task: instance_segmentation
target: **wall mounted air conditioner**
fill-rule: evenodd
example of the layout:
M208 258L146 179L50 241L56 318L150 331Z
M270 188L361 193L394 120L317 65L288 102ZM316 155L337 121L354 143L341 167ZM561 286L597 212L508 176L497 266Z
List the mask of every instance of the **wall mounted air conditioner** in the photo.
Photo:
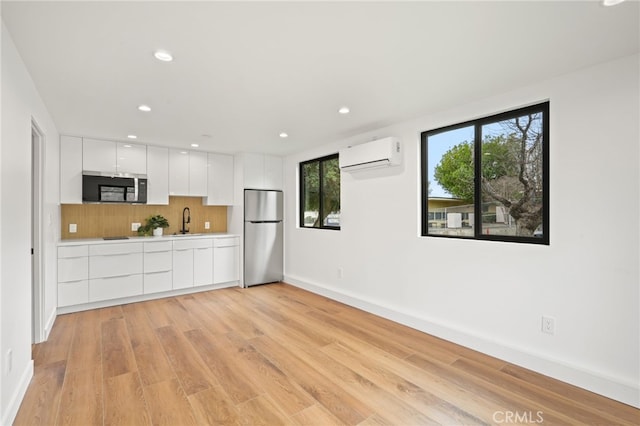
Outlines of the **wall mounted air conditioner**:
M343 149L339 151L339 166L342 171L353 171L392 166L396 166L401 164L401 145L399 139L394 137L385 138L353 146Z

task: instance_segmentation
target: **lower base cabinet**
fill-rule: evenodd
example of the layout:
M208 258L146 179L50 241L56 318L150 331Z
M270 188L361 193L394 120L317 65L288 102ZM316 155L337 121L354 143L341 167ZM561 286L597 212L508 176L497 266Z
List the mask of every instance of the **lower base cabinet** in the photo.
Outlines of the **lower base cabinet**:
M137 240L125 243L98 242L81 244L61 244L58 248L58 307L65 308L143 295L151 295L176 290L218 284L237 282L239 278L239 237L223 235L209 238L189 237L161 239Z
M143 278L142 274L136 274L134 275L115 277L109 277L93 279L89 281L89 301L93 302L134 296L143 294Z

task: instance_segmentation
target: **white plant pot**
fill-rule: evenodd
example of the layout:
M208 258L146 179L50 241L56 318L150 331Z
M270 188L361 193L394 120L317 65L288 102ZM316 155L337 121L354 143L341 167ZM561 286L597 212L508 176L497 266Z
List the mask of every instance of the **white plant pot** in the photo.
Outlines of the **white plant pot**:
M154 236L158 237L163 235L163 228L159 227L158 228L154 228L153 232L153 236Z

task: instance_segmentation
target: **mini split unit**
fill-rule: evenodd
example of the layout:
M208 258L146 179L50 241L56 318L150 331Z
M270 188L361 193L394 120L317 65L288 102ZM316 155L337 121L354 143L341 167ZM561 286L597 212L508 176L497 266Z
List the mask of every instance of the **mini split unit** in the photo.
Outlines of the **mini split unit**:
M401 145L399 139L394 137L385 138L353 146L343 149L339 151L339 166L342 171L349 172L391 166L396 166L401 164Z

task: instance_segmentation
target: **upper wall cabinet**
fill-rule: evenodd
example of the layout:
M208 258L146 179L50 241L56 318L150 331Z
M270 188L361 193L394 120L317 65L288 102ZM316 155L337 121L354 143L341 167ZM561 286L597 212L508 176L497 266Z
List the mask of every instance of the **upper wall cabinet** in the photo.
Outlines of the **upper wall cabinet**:
M233 195L234 185L234 157L231 155L208 153L207 174L208 179L206 205L233 205L234 199Z
M148 180L147 193L147 204L158 205L169 205L169 149L163 147L147 146L147 176Z
M83 170L102 173L143 174L147 174L146 146L124 143L120 143L84 138L82 155L83 161Z
M61 136L60 141L60 204L82 204L82 196L83 142L81 137Z
M244 188L257 189L268 189L283 190L283 167L282 158L274 156L261 154L243 153L244 167Z
M207 196L207 153L203 152L189 151L177 149L169 149L169 194L177 196Z
M125 173L143 175L147 174L148 170L147 159L147 146L143 145L123 143L117 143L116 145L117 163L117 173Z

